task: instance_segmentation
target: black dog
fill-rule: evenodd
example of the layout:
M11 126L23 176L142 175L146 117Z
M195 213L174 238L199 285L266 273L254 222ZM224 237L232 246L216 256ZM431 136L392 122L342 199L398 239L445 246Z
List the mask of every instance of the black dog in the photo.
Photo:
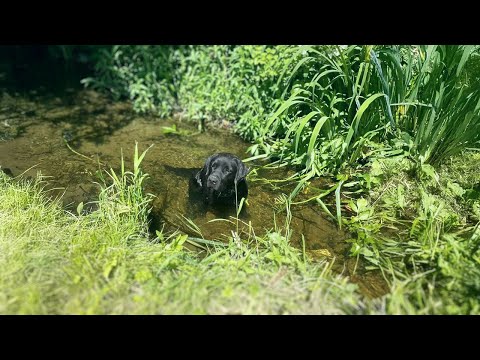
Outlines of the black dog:
M219 153L211 156L207 159L203 168L195 175L194 180L197 186L201 188L205 202L209 204L239 204L242 197L246 199L248 195L248 186L245 178L248 174L249 170L237 156L227 153Z

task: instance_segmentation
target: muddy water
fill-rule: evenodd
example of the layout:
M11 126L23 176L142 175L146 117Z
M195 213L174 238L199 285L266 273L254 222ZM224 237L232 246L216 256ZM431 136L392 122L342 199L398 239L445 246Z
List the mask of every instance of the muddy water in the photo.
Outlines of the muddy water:
M97 199L98 186L94 183L100 162L115 169L119 169L121 148L125 156L127 167L131 168L134 144L138 142L140 152L150 147L141 168L150 175L145 190L155 195L152 214L152 230L163 228L169 232L177 230L198 237L183 217L191 219L199 228L203 238L224 240L237 226L226 221L211 221L215 219L229 219L236 214L234 209L204 207L199 204L199 199L189 196L189 177L202 166L206 158L216 152L231 152L242 158L248 157L246 151L249 145L228 131L212 129L205 133L198 134L195 127L179 120L164 120L135 114L128 103L114 102L96 92L88 90L68 89L60 97L53 95L46 96L35 92L16 94L3 91L0 101L0 166L15 176L22 174L34 177L38 171L50 177L51 194L63 194L62 199L67 208L74 209L81 200L85 203ZM318 206L292 206L292 241L298 246L303 233L307 250L319 250L336 258L334 269L352 278L366 295L375 296L385 293L386 287L378 274L362 271L361 266L354 275L355 260L347 257L349 246L345 241L348 236L322 215ZM263 170L260 163L248 163L251 167L260 169L257 177L250 178L248 204L239 218L245 223L250 224L256 235L261 235L277 226L281 227L285 220L285 211L275 212L275 199L283 193L287 193L295 183L283 188L274 188L258 178L283 179L291 173L286 170ZM182 134L166 134L162 128L175 126ZM248 232L249 227L240 224L240 231Z

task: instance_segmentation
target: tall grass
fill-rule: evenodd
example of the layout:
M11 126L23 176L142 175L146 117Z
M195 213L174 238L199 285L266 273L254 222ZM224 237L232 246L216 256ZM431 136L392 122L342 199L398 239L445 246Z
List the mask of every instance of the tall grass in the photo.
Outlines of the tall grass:
M318 47L304 46L297 51L302 57L288 78L288 83L282 95L286 96L291 93L265 123L263 136L258 140L263 151L282 158L293 164L301 166L306 174L317 176L336 170L345 164L354 162L362 155L363 145L376 136L381 141L380 131L389 123L385 103L387 98L380 87L374 85L374 68L370 65L371 47Z
M475 65L480 59L478 46L445 45L417 46L353 46L116 46L99 48L96 59L97 76L83 80L86 85L108 90L117 97L129 97L139 112L153 111L164 117L178 111L188 118L201 123L216 120L224 120L234 123L236 131L243 137L257 143L250 149L253 155L264 153L305 169L304 173L318 175L336 171L379 152L383 146L384 156L401 153L402 149L383 143L398 138L404 142L403 146L422 163L437 165L450 156L468 147L478 147L479 135L480 90L474 85L479 73Z
M408 137L402 136L404 132L413 140L412 155L418 156L422 163L438 164L443 160L469 147L478 147L480 137L479 132L480 88L469 85L469 75L464 71L465 65L475 57L475 46L427 46L409 47L381 46L309 47L299 49L302 57L288 77L289 85L285 88L284 96L291 92L267 120L259 142L262 149L273 156L279 156L290 163L302 166L307 174L320 175L337 170L346 165L355 165L356 161L371 154L370 148L374 148L383 142L399 136L406 141L404 147L409 148ZM402 152L391 148L385 156Z
M349 283L347 278L331 273L332 263L325 260L310 260L305 254L289 244L289 232L280 226L263 237L256 237L253 231L241 238L237 233L221 246L205 240L206 251L202 257L183 246L189 237L178 233L164 234L158 230L155 237L145 232L150 199L141 189L147 175L142 173L140 165L146 153L139 154L136 145L132 171L126 171L122 155L120 171L110 170L102 183L97 209L86 214L80 206L77 214L64 212L59 199L50 199L43 187L42 177L32 181L9 178L0 170L0 313L5 314L307 314L324 314L366 313L375 310L358 292L356 285Z
M148 234L148 217L151 210L150 202L153 196L152 194L144 194L143 188L145 180L148 179L148 174L143 173L140 166L147 152L151 147L146 149L140 156L138 152L138 143L135 142L133 161L133 171L125 171L125 163L122 149L120 168L118 175L112 168L106 173L111 180L107 181L101 172L100 175L102 181L99 199L97 203L99 209L98 214L108 217L110 216L115 217L122 216L126 223L137 224L141 226L133 231L146 237Z
M404 117L400 127L413 136L415 145L423 161L430 164L437 165L450 156L460 153L466 148L479 146L480 136L480 89L476 86L470 86L468 76L464 69L467 62L472 60L475 48L474 46L427 46L418 48L420 59L417 63L417 67L408 66L404 74L405 81L415 76L413 84L408 87L408 92L402 102ZM412 62L410 54L407 61Z
M222 247L205 240L206 252L201 258L184 247L187 235L158 233L156 238L144 233L144 216L129 214L143 211L148 198L135 191L142 187L129 181L145 179L140 169L141 157L136 151L133 171L120 170L102 189L110 195L101 197L98 209L90 213L73 214L64 211L59 200L49 199L41 177L34 181L10 179L0 171L0 313L5 314L373 314L479 314L478 295L480 275L478 271L480 234L478 225L457 231L463 217L450 215L459 196L468 203L476 222L480 221L480 188L475 154L469 161L458 161L441 175L443 180L458 179L458 184L449 186L451 198L448 204L418 186L421 199L411 229L396 221L398 237L382 237L377 222L381 211L412 213L417 194L411 187L402 192L399 186L390 184L389 179L400 180L404 186L417 186L399 175L402 167L392 161L383 187L372 193L373 205L367 200L359 201L352 207L357 214L349 228L361 234L355 243L373 266L391 273L391 294L374 301L363 298L347 278L331 273L332 262L311 260L309 250L293 248L289 242L290 235L291 203L288 196L280 197L279 202L287 212L286 223L257 238L253 230L241 236L234 233ZM120 196L120 188L131 194ZM122 180L118 174L122 174L130 180ZM385 212L382 222L388 220Z
M117 46L103 49L98 58L97 77L84 81L91 86L106 89L116 96L131 98L136 110L166 116L176 112L201 124L218 121L230 121L240 135L253 142L250 151L253 159L270 158L280 166L291 165L298 171L286 180L297 180L297 187L281 202L287 206L314 201L340 226L346 226L351 233L351 256L367 259L368 267L382 270L392 289L392 294L386 297L386 310L391 313L477 313L479 309L475 296L478 291L478 225L480 210L478 199L478 178L472 175L468 181L455 180L456 174L437 173L446 163L452 168L461 162L464 149L478 148L480 140L479 47L450 45L430 46L353 46L199 46L183 47ZM252 271L250 243L233 233L228 249L229 258L215 253L208 256L210 269L217 256L234 269L238 264L229 261L240 259L246 264L244 278L253 271L270 276L265 264L285 265L293 251L283 249L289 235L275 231L264 239L253 238L264 247L254 250L264 258L256 258ZM132 200L137 198L135 185L128 187L142 177L128 175L122 168L121 175L109 174L116 186L104 191L101 202L108 202L108 218L115 219L125 208L126 223L144 224L147 205ZM161 275L173 281L181 280L163 270L173 268L203 278L201 274L185 266L199 263L176 251L160 270L149 267L137 277L151 279ZM295 197L316 176L331 176L335 184L314 194L307 200L295 201ZM179 289L175 296L192 305L196 287L192 286L182 299ZM212 271L203 285L221 288L220 282L212 281L218 274ZM175 236L168 249L182 248L185 238ZM108 276L118 265L118 259L107 263L102 269ZM201 298L193 307L199 312L211 310ZM127 232L146 234L143 226L134 225ZM132 194L118 200L116 188L121 188ZM223 287L222 294L232 294L231 289ZM263 280L255 285L264 286Z

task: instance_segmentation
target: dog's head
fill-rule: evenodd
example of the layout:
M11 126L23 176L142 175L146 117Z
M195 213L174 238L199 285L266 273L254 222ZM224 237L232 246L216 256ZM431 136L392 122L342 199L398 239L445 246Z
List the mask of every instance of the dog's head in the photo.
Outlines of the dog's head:
M245 180L245 178L249 170L237 156L227 153L219 153L211 156L207 159L203 168L197 173L196 178L199 185L210 191L214 190L219 193L221 193L227 190L234 190L236 185L240 182Z

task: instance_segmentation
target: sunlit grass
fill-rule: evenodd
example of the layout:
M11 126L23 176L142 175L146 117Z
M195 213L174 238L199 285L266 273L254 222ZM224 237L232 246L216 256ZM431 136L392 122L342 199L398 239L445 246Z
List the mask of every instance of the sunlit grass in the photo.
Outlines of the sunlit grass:
M479 72L474 72L480 57L478 46L351 46L201 46L183 47L117 46L103 49L97 65L98 76L84 82L132 100L135 110L167 116L177 110L182 116L198 122L203 131L207 122L228 121L235 124L235 131L252 143L250 160L272 160L268 167L291 167L296 173L281 180L257 179L266 183L297 182L292 192L277 199L277 205L290 216L292 206L308 203L317 204L331 220L351 233L350 256L367 261L367 269L381 269L392 289L375 311L393 313L479 313L479 262L480 180L478 176L478 154L466 150L480 147L480 103ZM229 241L222 246L202 237L201 231L190 219L183 219L198 238L176 234L168 236L157 230L155 240L146 232L150 198L141 191L146 176L139 169L142 157L136 152L133 172L125 171L123 161L119 172L109 171L104 177L97 210L87 215L80 204L76 214L64 214L58 204L46 201L44 193L32 189L41 185L15 185L3 178L4 195L1 236L16 240L2 243L4 267L2 301L7 312L52 312L54 302L61 311L96 313L151 312L223 313L368 312L372 304L362 300L345 278L334 278L327 263L320 266L308 263L305 253L289 246L289 222L258 239L253 232L239 234L239 218L227 220L237 224L237 231L225 235ZM307 199L297 199L316 177L329 177L328 188L313 190ZM208 252L202 260L183 248L186 242ZM318 303L307 305L319 288ZM164 132L180 135L176 128L163 128ZM348 301L335 307L341 293Z
M9 178L0 171L0 313L5 314L308 314L328 314L361 313L373 311L358 292L356 285L349 283L347 278L331 273L332 262L325 259L312 261L300 250L293 248L289 242L289 231L280 227L263 237L256 237L253 230L242 237L235 232L225 244L180 234L167 235L158 230L153 237L146 232L150 197L143 194L142 185L148 174L142 173L140 165L146 153L139 155L136 145L133 171L125 170L123 158L120 173L109 170L101 185L97 209L89 213L82 210L75 214L64 211L58 199L49 199L42 187L42 178L31 181ZM186 242L197 243L207 250L200 256L184 246Z
M478 153L464 152L442 167L441 176L420 173L415 163L400 157L380 162L374 175L382 180L364 197L350 202L350 208L355 212L344 221L354 236L350 239L352 256L361 256L369 262L368 268L381 269L393 292L386 299L387 313L448 314L479 314L480 303L476 294L480 288L480 273L477 269L480 262L480 250L479 214L480 200L478 167L479 161Z

